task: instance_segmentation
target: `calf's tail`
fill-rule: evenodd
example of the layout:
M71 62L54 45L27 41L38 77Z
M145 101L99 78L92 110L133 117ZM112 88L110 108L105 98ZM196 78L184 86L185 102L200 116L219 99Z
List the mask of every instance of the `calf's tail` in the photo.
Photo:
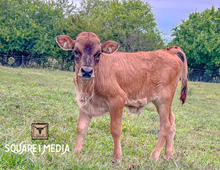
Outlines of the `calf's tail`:
M188 73L188 67L187 60L186 56L184 52L180 47L176 46L171 46L173 47L169 47L165 49L168 50L170 52L174 53L180 57L183 63L182 73L181 78L181 92L180 99L182 102L182 104L184 104L186 100L188 89L188 84L187 86L188 81L188 77L187 79Z

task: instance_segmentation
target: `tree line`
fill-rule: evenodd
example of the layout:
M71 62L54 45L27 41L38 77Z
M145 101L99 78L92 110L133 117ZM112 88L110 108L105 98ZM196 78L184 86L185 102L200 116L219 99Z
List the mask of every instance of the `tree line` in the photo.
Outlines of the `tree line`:
M70 0L0 0L0 63L7 64L14 67L21 66L33 66L46 67L49 65L62 70L72 70L74 63L74 55L70 52L63 51L58 46L55 40L56 36L62 34L68 35L74 39L80 32L89 31L96 33L102 42L109 40L117 41L120 45L119 51L133 52L142 51L149 51L167 47L161 33L157 25L155 16L152 10L152 6L147 1L141 0L82 0L78 7ZM203 78L198 80L209 81L215 78L219 78L220 64L220 8L216 9L213 5L212 9L207 9L201 12L196 11L190 14L188 20L182 20L181 24L173 28L173 39L167 46L176 45L180 46L185 52L187 56L190 69L190 78L197 80L199 76ZM202 70L198 77L198 69Z
M189 14L189 19L185 20L182 20L182 23L174 28L173 29L173 34L174 38L170 45L174 44L181 47L187 55L188 64L191 70L189 70L190 78L193 80L210 81L214 80L220 82L220 35L220 8L216 9L213 5L212 7L205 10L201 12L196 11Z

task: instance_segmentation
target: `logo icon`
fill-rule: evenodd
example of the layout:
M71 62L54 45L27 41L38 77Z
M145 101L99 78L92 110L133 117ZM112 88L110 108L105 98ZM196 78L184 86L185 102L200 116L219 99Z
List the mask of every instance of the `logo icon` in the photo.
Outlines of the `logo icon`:
M44 140L48 140L48 123L32 123L32 139L35 140L41 140L39 139Z

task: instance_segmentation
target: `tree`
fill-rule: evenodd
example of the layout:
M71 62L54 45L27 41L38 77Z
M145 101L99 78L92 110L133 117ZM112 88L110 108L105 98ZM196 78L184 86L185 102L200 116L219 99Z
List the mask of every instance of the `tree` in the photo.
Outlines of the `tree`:
M63 34L67 34L66 28L67 24L66 25L68 16L75 14L76 6L74 3L68 0L55 0L54 3L54 7L61 10L63 14L63 17L62 17L57 20L56 19L56 24L55 28L56 32L54 37L55 39L55 36ZM65 51L58 47L57 43L56 43L54 51L55 55L53 57L60 61L61 65L61 70L65 69L64 68L64 64L66 60L67 64L69 62L68 66L72 65L73 60L74 62L74 57L73 53L69 51ZM74 71L74 68L73 69Z
M116 41L120 44L120 51L138 51L145 50L143 51L153 50L164 47L163 41L160 36L160 33L157 27L155 20L154 14L152 13L151 6L146 1L140 0L121 0L123 1L115 0L108 1L104 0L82 0L81 7L77 13L71 16L69 16L66 28L67 34L74 38L82 31L90 31L95 33L98 35L102 42L104 42L110 39Z
M2 5L0 7L0 23L2 23L0 29L0 49L1 53L22 56L20 55L29 56L29 58L40 57L43 59L38 61L44 61L45 58L49 56L56 56L56 46L55 37L57 33L56 28L56 22L64 16L62 8L56 7L58 5L54 2L47 2L39 0L20 0L16 1L10 0L0 0Z
M182 23L173 29L173 34L174 38L171 44L180 46L185 52L187 56L189 66L191 69L191 76L195 76L199 70L201 80L207 81L211 80L215 77L219 76L220 69L220 8L216 9L213 5L211 9L207 9L201 12L196 11L190 14L188 20L182 20Z

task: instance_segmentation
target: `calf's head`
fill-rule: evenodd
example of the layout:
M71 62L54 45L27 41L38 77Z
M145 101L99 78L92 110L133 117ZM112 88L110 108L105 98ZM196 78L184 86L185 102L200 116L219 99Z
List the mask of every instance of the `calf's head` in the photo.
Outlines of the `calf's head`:
M60 35L56 37L56 40L59 46L64 50L72 50L75 56L75 64L78 75L83 81L87 81L90 80L95 77L95 70L99 63L100 58L102 53L105 53L110 54L116 52L119 46L117 42L112 41L108 41L103 44L101 44L100 40L97 35L91 32L81 32L76 38L76 40L72 40L69 36L65 35Z

